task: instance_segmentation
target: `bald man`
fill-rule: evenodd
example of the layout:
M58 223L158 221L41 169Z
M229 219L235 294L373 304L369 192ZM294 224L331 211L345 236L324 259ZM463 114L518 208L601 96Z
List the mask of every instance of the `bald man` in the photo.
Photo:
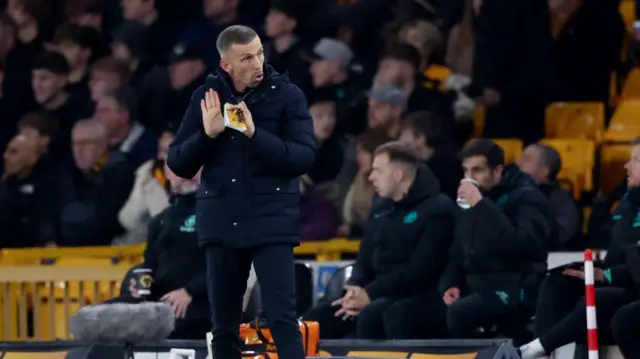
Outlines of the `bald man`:
M562 168L562 160L558 152L553 148L549 146L535 143L528 146L524 149L522 157L518 164L522 172L529 174L538 185L539 188L549 200L554 210L554 216L556 220L556 237L552 250L578 250L584 247L581 236L582 219L577 205L569 192L561 188L557 180L557 176Z
M28 139L28 137L24 135L17 135L10 140L3 155L4 163L4 172L2 178L3 182L11 178L16 178L21 179L27 177L37 162L39 157L39 147L37 142Z
M16 135L9 143L3 155L4 163L4 171L0 184L0 248L11 248L38 247L54 242L56 236L56 220L66 200L72 196L71 180L69 173L42 159L38 140L34 136Z
M100 122L93 120L76 122L72 131L72 149L74 160L78 174L75 178L75 200L65 206L60 218L60 233L58 246L76 246L109 245L115 236L122 234L123 230L118 221L118 213L128 198L133 186L135 168L126 155L118 151L109 149L108 137L106 129Z

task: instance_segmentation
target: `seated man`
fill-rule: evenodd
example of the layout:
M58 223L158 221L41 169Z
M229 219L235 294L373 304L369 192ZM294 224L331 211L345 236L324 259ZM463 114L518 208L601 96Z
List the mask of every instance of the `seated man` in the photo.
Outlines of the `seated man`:
M640 203L640 137L634 140L631 158L626 165L628 190L613 214L614 227L611 231L611 244L607 250L607 254L603 263L594 263L594 277L596 286L597 322L602 326L607 327L616 311L621 307L637 299L638 295L629 268L626 264L627 248L635 245L640 237L640 223L638 215ZM584 273L578 264L577 268L572 266L546 277L541 288L536 316L534 333L538 338L521 347L523 359L545 358L556 349L564 345L585 340L587 324L585 314L584 281ZM614 334L620 328L614 328ZM636 356L627 356L627 358L636 358Z
M558 152L552 147L540 144L531 144L524 149L523 155L519 163L520 170L530 175L538 185L538 187L548 199L553 210L553 214L556 222L557 236L551 245L550 250L584 250L584 243L581 236L581 217L577 206L570 193L561 188L557 182L557 176L562 168L562 160Z
M400 339L434 337L442 336L444 313L440 299L432 294L446 265L447 251L451 244L455 209L453 202L445 195L440 193L438 180L425 165L420 165L420 159L411 146L397 142L381 145L374 153L372 171L369 178L380 197L386 199L374 213L374 218L367 226L354 267L343 297L333 303L326 303L312 309L302 318L320 322L322 338L340 338L352 333L362 339Z
M75 193L70 202L65 205L60 216L60 233L57 239L58 246L77 246L108 245L116 235L121 234L123 230L118 221L118 213L128 198L134 183L134 168L122 152L115 150L110 152L106 128L99 122L91 120L77 122L72 133L74 161L78 172L74 182Z
M56 239L56 222L61 210L73 192L69 173L65 171L46 159L40 149L38 137L34 135L17 134L9 143L4 153L4 170L0 182L0 248L14 248L43 247Z
M106 128L110 148L126 154L128 158L136 167L149 160L156 157L157 151L157 140L154 135L147 130L138 122L137 103L134 93L128 88L124 87L114 91L106 91L96 103L96 110L94 115L94 119L101 123Z
M465 177L458 190L459 199L468 203L470 207L460 211L456 221L456 238L452 248L451 259L442 283L445 289L443 299L448 308L447 327L454 338L472 338L478 335L477 328L499 324L499 330L517 341L519 335L523 335L529 314L526 309L536 295L539 283L546 269L548 242L552 234L552 217L550 207L545 197L536 187L532 179L513 165L505 166L504 150L488 139L477 139L461 151L462 165Z
M196 204L195 193L199 185L200 177L199 172L193 180L187 180L177 177L165 166L165 173L170 184L172 193L171 206L152 219L149 225L149 235L142 268L150 269L153 280L151 287L151 294L145 297L138 295L135 278L129 278L128 293L121 293L121 297L111 299L106 303L136 303L144 301L164 301L171 304L176 316L175 330L169 338L176 339L203 339L211 327L211 322L206 287L206 264L204 254L199 248L195 226L195 218ZM123 287L127 285L126 276Z

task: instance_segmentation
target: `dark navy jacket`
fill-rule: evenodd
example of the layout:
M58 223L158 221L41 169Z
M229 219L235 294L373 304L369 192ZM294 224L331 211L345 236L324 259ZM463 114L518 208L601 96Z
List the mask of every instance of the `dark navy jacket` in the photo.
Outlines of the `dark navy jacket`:
M170 148L167 163L173 172L182 178L192 178L203 165L202 182L197 194L197 232L201 244L217 243L236 248L250 247L270 243L299 243L299 177L310 169L315 159L315 144L312 121L308 112L306 100L299 88L290 83L287 76L278 74L270 66L265 65L265 78L258 87L241 95L232 88L231 79L224 71L218 70L207 78L204 85L195 91L176 137ZM200 102L209 88L217 91L222 105L226 103L236 104L244 100L252 115L256 128L254 136L249 138L237 131L228 128L215 139L209 138L204 131L201 115Z
M453 241L455 213L456 209L452 200L440 192L438 180L426 166L421 166L416 177L405 198L398 202L383 199L374 213L374 218L364 231L364 235L349 283L363 287L372 300L380 297L395 298L404 298L426 291L434 290L446 266L449 249Z
M553 224L554 220L549 202L539 190L530 177L522 172L514 165L507 165L504 170L501 183L484 194L484 198L471 209L457 211L455 238L450 254L450 261L442 283L444 290L454 287L465 288L470 291L493 290L518 290L536 287L540 278L545 272L549 244L553 238Z

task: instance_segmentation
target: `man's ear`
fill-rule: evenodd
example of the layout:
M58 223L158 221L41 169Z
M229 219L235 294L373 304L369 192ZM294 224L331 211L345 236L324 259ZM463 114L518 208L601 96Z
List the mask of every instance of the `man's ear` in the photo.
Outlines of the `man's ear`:
M225 72L230 73L231 73L232 70L230 65L223 57L220 61L220 66Z
M39 141L40 141L40 144L43 148L48 149L51 142L51 138L47 136L43 136L45 137L41 137Z
M548 179L550 172L550 171L548 167L543 167L541 166L539 170L541 174L541 177Z
M503 165L499 165L497 166L496 166L495 170L494 170L497 175L502 175L504 168L504 166Z

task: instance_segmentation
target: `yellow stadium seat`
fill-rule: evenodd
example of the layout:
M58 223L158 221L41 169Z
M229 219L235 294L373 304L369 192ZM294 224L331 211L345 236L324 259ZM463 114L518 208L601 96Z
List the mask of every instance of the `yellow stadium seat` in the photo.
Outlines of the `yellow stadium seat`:
M603 135L605 127L605 107L603 103L597 102L557 102L549 105L546 110L545 129L546 137L551 139L558 138L590 139L599 142Z
M558 177L559 181L568 181L572 187L574 198L579 199L584 191L593 191L593 171L595 163L595 142L591 140L581 139L546 139L541 141L541 143L552 147L558 151L562 159L563 165Z
M427 78L438 81L443 82L452 74L452 69L448 67L440 65L431 65L425 70L424 74Z
M625 176L625 171L624 166L629 159L633 145L629 144L604 144L600 151L600 188L603 194L607 195L622 181Z
M473 137L476 138L481 138L483 134L485 121L485 111L484 107L480 106L477 106L474 111L474 130Z
M633 33L634 29L633 28L634 23L636 20L636 6L635 1L631 0L624 0L620 2L619 11L625 24L628 33Z
M605 141L612 142L630 142L636 137L640 136L640 98L636 100L626 100L619 105L614 114L607 130L604 136Z
M523 149L523 142L518 139L492 139L492 141L500 146L504 150L505 154L505 163L509 164L517 162L521 158Z
M620 98L620 101L623 101L635 99L640 99L640 69L633 69L628 75L625 81Z
M424 72L423 74L426 79L428 79L428 82L438 84L438 90L445 93L449 90L446 85L445 82L452 73L452 69L448 67L440 65L430 65ZM429 88L433 87L432 84L426 84L425 87Z

